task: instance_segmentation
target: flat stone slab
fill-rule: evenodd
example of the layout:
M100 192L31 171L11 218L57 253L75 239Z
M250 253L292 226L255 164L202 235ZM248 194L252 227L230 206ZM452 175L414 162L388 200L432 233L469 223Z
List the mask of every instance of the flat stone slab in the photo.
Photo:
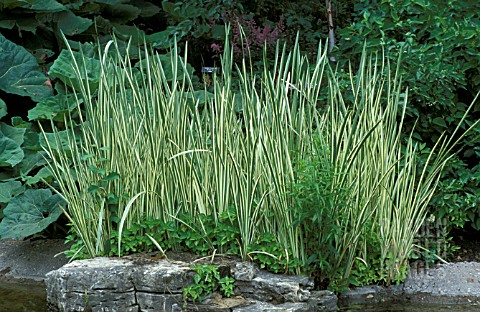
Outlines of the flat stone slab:
M411 272L403 287L404 296L411 301L438 303L447 304L472 303L480 304L480 263L474 262L461 262L457 263L442 264L437 267L426 270L421 270L418 272Z
M441 264L433 268L421 268L417 270L412 269L409 274L404 284L389 287L373 286L358 287L344 292L338 296L340 305L359 304L390 301L403 302L462 305L466 304L471 305L480 305L480 263L476 262L459 262L455 263Z
M306 303L291 302L275 305L268 303L256 301L255 303L246 307L236 308L231 312L256 312L260 311L267 312L276 312L274 311L283 312L307 312L312 311L310 306Z
M37 281L43 281L47 272L60 268L69 261L63 253L69 248L62 239L48 239L28 240L0 239L0 278L13 279L27 279Z
M339 305L364 304L382 302L395 301L399 301L403 300L403 285L397 285L386 287L375 285L370 286L356 287L349 290L342 292L339 296Z

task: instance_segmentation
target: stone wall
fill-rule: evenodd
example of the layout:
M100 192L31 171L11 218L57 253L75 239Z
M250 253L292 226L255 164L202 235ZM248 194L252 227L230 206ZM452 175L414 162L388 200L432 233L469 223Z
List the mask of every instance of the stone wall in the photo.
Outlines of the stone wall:
M256 312L261 311L336 311L337 297L330 291L314 291L312 281L305 277L274 274L257 269L252 263L233 261L220 264L222 273L235 278L235 296L223 299L219 293L211 294L200 303L184 302L182 289L192 283L194 273L191 269L192 263L165 259L131 258L101 258L75 261L47 274L45 282L47 286L47 298L50 310L57 311L206 311Z

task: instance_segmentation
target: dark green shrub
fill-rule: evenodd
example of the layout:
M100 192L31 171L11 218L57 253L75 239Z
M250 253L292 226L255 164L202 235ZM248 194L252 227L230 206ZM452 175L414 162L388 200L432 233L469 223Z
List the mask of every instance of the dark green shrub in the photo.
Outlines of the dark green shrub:
M339 213L339 207L346 204L340 200L348 195L348 190L334 189L332 183L335 172L330 161L330 153L327 146L320 138L316 138L315 149L307 154L300 155L296 168L296 179L291 189L292 203L297 215L294 225L302 229L306 246L305 252L308 256L305 266L310 276L315 280L317 287L324 288L330 285L336 287L334 278L339 268L334 265L340 253L335 243L345 229L339 224L345 224L339 220L344 216Z
M404 133L408 135L415 126L414 138L431 149L442 133L451 133L459 123L467 107L480 90L480 70L478 66L480 45L480 2L467 0L453 1L398 0L392 1L359 0L355 5L354 19L351 25L339 29L337 33L339 39L336 55L341 69L348 61L359 57L365 41L370 51L384 51L387 58L394 62L402 52L400 72L403 76L403 82L408 91L409 103ZM470 222L478 228L480 220L478 210L478 196L480 185L478 178L480 167L476 164L480 161L479 146L479 135L480 131L477 127L459 143L460 150L457 157L447 165L437 192L432 201L431 208L438 218L443 218L453 226L462 227L466 222ZM476 108L470 113L462 127L464 129L480 118L480 101L477 100Z
M219 290L224 297L231 297L234 293L234 285L235 279L229 276L221 276L217 266L213 265L198 265L191 268L196 272L194 275L194 282L190 285L184 288L183 294L185 300L191 300L194 302L201 302L205 296L212 294L214 291Z

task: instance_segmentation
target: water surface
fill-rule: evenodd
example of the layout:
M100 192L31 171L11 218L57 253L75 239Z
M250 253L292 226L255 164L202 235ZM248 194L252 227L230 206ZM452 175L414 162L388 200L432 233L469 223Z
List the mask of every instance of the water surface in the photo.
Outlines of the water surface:
M9 281L0 280L0 311L18 312L22 311L29 312L48 312L46 298L46 292L44 283L40 283ZM436 312L476 312L480 311L480 306L476 305L441 305L437 304L399 303L372 303L374 304L352 305L345 307L341 307L338 311L345 312Z
M0 311L18 312L22 311L29 312L47 312L46 291L44 283L9 281L0 280Z
M411 312L476 312L480 311L480 305L456 305L417 303L373 303L375 304L352 305L345 307L340 308L339 311L344 312Z

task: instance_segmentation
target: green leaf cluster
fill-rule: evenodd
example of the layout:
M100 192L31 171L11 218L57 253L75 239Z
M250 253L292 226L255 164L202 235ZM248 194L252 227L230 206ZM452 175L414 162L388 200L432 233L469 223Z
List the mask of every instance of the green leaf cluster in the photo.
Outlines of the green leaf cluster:
M466 224L470 224L475 230L480 231L480 211L479 207L480 199L480 169L478 164L471 170L459 157L455 157L449 164L448 171L444 173L445 178L440 181L438 187L438 195L433 198L430 206L435 207L435 217L450 231L454 228L463 228ZM474 150L478 153L477 157L480 157L479 151L480 147L475 147Z
M223 15L229 12L243 9L242 5L238 1L226 0L211 0L201 1L190 0L180 2L166 1L162 1L162 7L166 15L169 25L166 30L149 36L149 38L156 38L163 39L157 41L153 46L168 47L172 39L180 40L183 38L198 38L219 40L223 41L226 37L224 24Z
M192 270L195 271L194 278L194 282L190 285L184 288L183 292L184 296L184 300L190 300L194 302L201 302L205 296L207 296L218 290L219 290L224 297L231 297L234 293L234 285L235 279L229 276L221 276L217 266L213 265L200 265L192 267Z
M301 261L297 258L293 256L292 250L287 249L279 243L277 238L271 233L264 233L257 238L253 244L249 246L248 251L249 251L248 255L254 262L258 263L259 267L275 273L292 274L301 270L305 270Z
M17 117L12 120L12 126L0 121L0 166L1 170L0 175L0 238L14 237L19 238L31 235L46 228L50 223L55 221L62 212L58 205L61 201L58 194L52 196L57 200L45 200L46 196L51 196L51 190L31 188L46 181L52 181L52 174L47 168L43 167L46 163L42 153L37 152L41 149L40 142L40 136L32 123L24 121Z
M30 97L33 101L38 101L53 95L52 90L46 85L47 77L37 69L38 65L36 59L25 48L17 45L0 34L0 90L9 93Z
M458 99L458 92L462 91L475 96L480 86L477 51L480 47L478 36L480 32L480 21L476 13L480 8L480 4L470 1L448 1L435 4L421 0L413 1L399 0L382 2L366 0L360 0L355 6L356 15L352 24L338 31L339 42L337 55L339 60L352 59L361 55L364 41L370 51L379 51L383 49L388 52L387 57L394 60L402 53L401 71L404 76L404 82L409 89L412 104L408 112L421 120L416 131L423 134L427 127L431 127L440 132L447 126L462 116L462 111L457 111L459 115L455 115L456 111L451 111L453 119L446 120L444 109L457 106L462 101Z
M103 0L85 1L81 0L69 1L43 0L24 1L22 0L5 0L0 3L0 27L5 29L14 30L20 32L36 34L39 29L46 30L57 35L63 33L69 36L73 36L87 33L91 34L95 32L94 27L96 22L96 27L101 31L109 31L116 26L121 26L140 18L146 18L154 16L160 12L160 8L150 1L135 1ZM130 29L125 27L124 31ZM58 35L57 39L62 38Z
M116 243L118 240L118 231L114 230L111 235L110 244L112 248L109 255L128 254L144 251L148 252L155 251L157 248L153 242L145 235L148 234L161 246L164 251L181 249L196 254L206 256L214 253L227 254L239 254L238 240L239 236L239 232L238 225L235 224L235 209L230 209L222 214L216 221L212 215L199 214L197 219L192 219L187 215L178 216L177 220L173 220L166 222L149 217L134 224L122 231L121 250L117 250ZM119 224L118 218L111 218L115 224Z

